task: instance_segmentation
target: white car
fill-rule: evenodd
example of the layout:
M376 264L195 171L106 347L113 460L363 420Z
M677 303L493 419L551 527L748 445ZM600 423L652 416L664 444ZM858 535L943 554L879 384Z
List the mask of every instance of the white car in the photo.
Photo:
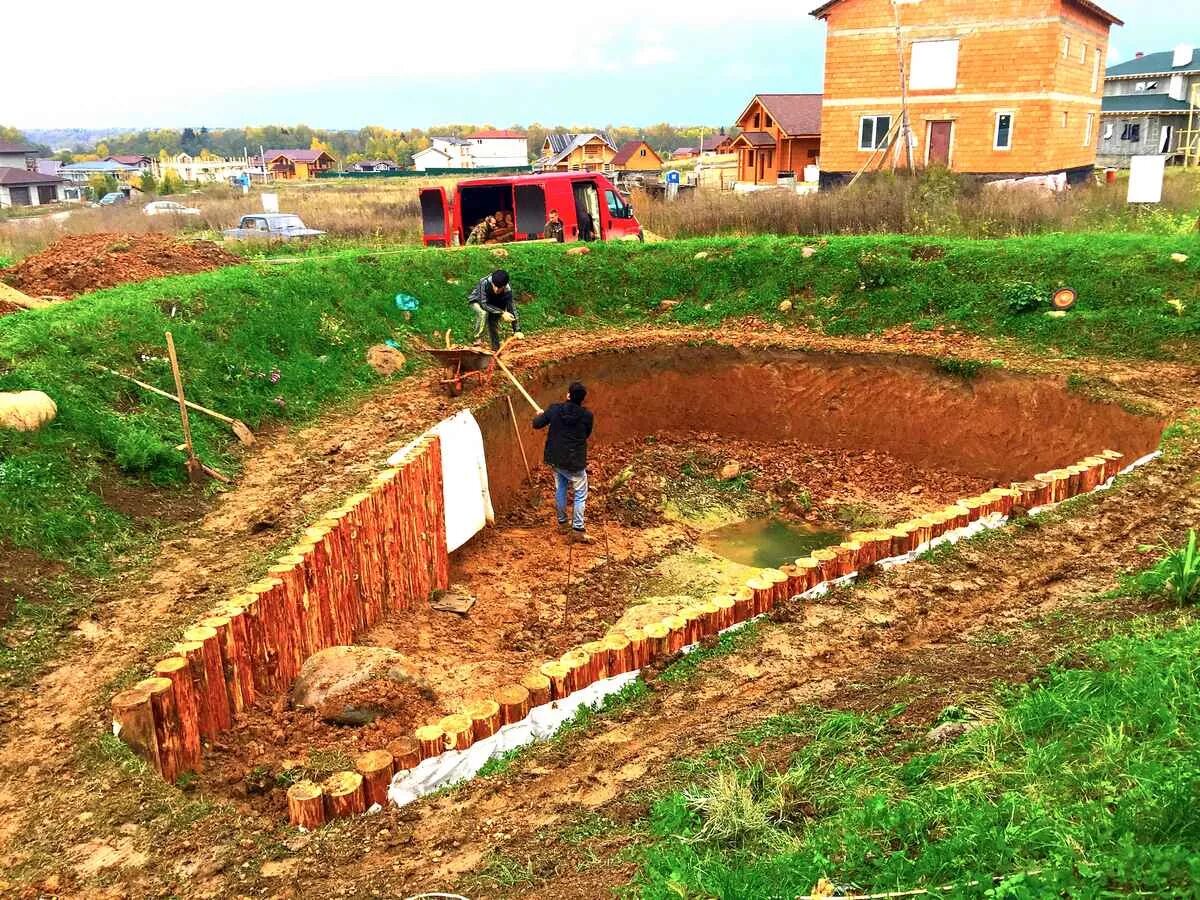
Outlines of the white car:
M143 208L144 214L149 216L160 215L178 215L189 216L200 215L201 211L197 208L185 206L175 201L163 200L158 200L146 204Z

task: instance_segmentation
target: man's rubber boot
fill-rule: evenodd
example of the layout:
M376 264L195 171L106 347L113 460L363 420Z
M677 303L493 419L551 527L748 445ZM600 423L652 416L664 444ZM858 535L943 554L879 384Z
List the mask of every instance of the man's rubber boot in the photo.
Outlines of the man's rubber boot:
M571 528L569 522L563 521L557 523L557 528L560 533L567 533Z
M575 542L589 544L594 543L595 539L584 530L572 529L572 538Z

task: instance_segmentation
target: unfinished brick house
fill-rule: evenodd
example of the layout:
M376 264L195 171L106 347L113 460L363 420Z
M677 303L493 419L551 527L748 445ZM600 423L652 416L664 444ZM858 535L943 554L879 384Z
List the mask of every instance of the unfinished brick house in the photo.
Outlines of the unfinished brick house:
M1089 0L892 0L832 0L811 13L827 24L824 101L822 106L821 179L823 187L845 182L862 170L908 166L908 155L899 136L902 107L901 61L905 70L914 167L940 165L986 178L1066 172L1071 182L1087 179L1095 166L1104 70L1110 27L1122 22Z

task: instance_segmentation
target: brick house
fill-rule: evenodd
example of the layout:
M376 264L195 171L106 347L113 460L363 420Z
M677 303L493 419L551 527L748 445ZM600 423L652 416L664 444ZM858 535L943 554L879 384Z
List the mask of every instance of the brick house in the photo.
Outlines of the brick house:
M860 170L908 165L900 127L902 103L897 42L897 25L906 79L914 166L945 165L958 172L1000 177L1065 172L1073 183L1089 177L1095 164L1104 70L1110 27L1122 22L1089 0L923 0L893 4L890 0L831 0L811 13L827 24L825 89L822 113L821 185L844 183Z
M756 94L736 122L741 133L730 143L730 150L738 154L738 183L744 185L775 185L781 172L788 173L801 177L805 166L817 163L821 152L822 132L822 94Z

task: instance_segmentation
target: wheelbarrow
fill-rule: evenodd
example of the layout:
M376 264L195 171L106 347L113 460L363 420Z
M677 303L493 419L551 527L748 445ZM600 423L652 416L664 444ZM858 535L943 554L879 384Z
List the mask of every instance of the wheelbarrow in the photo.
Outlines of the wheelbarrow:
M450 396L457 397L462 393L468 381L474 379L481 381L490 378L495 369L496 356L491 350L477 347L452 347L448 348L427 348L429 352L438 363L453 373L450 377L442 379L438 382L446 386Z

